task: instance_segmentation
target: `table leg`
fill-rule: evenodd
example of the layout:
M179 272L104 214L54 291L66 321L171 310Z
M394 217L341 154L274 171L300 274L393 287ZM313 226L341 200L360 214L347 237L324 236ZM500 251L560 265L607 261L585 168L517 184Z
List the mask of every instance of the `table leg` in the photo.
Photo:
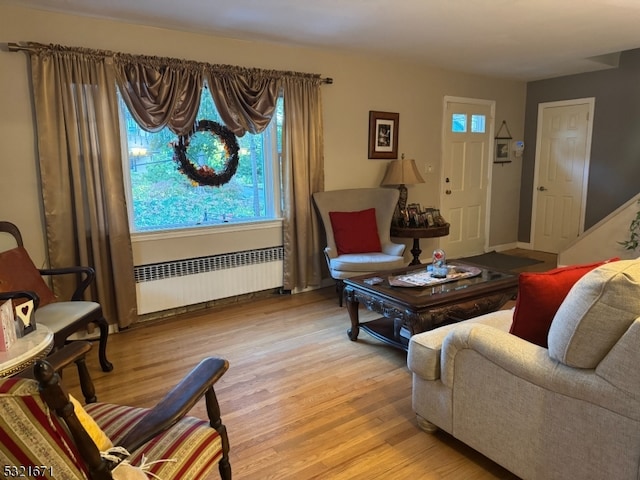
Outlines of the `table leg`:
M411 266L416 265L420 265L421 263L420 258L419 258L422 251L421 251L419 243L419 237L415 237L413 240L413 247L411 251L413 255L413 259L410 263L409 265Z
M347 332L349 337L351 341L356 341L359 334L359 302L357 299L353 290L347 287L346 292L346 307L350 317L351 325Z

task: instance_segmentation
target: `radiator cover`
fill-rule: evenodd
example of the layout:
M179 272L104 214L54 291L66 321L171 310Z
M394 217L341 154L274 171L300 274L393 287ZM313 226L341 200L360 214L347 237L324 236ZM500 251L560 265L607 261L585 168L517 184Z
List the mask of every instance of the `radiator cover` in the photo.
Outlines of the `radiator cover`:
M283 247L279 246L168 262L144 265L134 267L137 297L138 315L181 307L283 286Z

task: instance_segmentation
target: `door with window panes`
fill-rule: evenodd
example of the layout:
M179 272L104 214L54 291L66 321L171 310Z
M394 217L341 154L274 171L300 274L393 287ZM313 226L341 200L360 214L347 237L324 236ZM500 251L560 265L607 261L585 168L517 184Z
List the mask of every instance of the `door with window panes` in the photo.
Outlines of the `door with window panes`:
M486 242L486 226L488 198L489 158L491 139L490 126L493 121L493 102L483 101L456 101L445 99L442 172L441 183L441 199L440 210L446 221L450 223L450 234L440 239L440 248L444 249L448 259L484 253Z

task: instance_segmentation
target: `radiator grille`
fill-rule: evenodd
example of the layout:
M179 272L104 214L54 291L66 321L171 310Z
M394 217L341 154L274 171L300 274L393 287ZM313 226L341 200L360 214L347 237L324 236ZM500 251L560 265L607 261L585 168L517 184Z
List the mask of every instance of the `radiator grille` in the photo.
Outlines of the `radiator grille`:
M223 270L283 260L283 246L262 249L238 252L169 262L139 266L135 266L135 279L136 283L146 282Z
M143 314L180 308L230 297L282 287L283 283L283 247L268 248L162 263L139 266L135 267L136 292L139 314Z

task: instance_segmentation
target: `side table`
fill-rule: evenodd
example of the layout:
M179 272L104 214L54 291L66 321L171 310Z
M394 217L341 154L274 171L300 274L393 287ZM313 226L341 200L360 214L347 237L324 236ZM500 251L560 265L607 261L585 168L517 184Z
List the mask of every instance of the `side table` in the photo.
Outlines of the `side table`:
M53 344L53 333L46 325L38 324L36 330L23 337L17 339L15 343L5 352L0 352L0 377L6 377L11 376L31 366L35 361L43 358L52 350Z
M450 225L447 223L446 225L435 227L400 227L392 226L390 232L391 237L408 238L413 238L413 246L411 252L413 254L413 258L409 265L411 266L421 264L420 259L421 250L419 243L420 238L432 238L445 236L449 234Z

